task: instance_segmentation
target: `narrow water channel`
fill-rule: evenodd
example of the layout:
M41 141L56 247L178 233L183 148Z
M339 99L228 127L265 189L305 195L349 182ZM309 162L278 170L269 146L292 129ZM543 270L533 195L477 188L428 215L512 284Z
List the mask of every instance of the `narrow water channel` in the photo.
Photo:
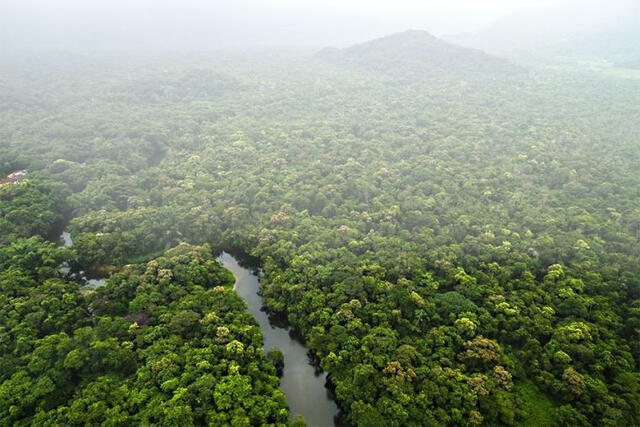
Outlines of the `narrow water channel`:
M281 388L285 393L292 417L298 414L302 415L310 427L329 427L335 425L334 418L338 412L338 408L325 386L326 380L326 373L317 374L308 356L308 350L301 341L295 338L290 332L289 328L282 328L271 325L267 313L261 310L263 306L259 291L260 285L257 277L251 271L240 266L236 259L227 253L223 253L219 259L227 269L233 273L236 280L234 289L245 302L262 330L264 341L265 353L274 347L279 349L284 355L284 368L281 380Z
M88 289L94 289L106 285L106 278L100 277L89 277L84 271L80 271L72 274L72 278L84 284ZM60 244L65 247L72 247L74 243L69 232L63 231L59 238ZM62 271L68 274L70 271L70 267L67 265L62 266Z

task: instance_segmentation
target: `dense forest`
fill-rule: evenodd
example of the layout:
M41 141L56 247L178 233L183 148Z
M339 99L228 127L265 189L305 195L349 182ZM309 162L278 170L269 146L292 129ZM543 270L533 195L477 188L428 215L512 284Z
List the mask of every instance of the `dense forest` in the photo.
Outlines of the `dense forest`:
M263 354L261 332L232 288L233 278L214 258L222 249L252 257L260 262L262 293L268 310L294 327L304 338L316 364L328 373L329 385L340 408L340 423L357 426L464 425L640 426L640 138L640 75L630 72L521 68L477 51L449 50L426 34L413 32L340 51L329 50L315 56L289 52L273 54L73 55L4 58L0 78L0 177L27 168L27 177L0 186L0 424L107 425L283 425L293 422L278 383L278 354ZM116 269L103 288L88 290L59 268L67 262L82 268L110 265ZM379 46L417 61L385 63ZM62 228L72 233L74 247L60 247L57 241ZM412 55L426 45L433 55Z

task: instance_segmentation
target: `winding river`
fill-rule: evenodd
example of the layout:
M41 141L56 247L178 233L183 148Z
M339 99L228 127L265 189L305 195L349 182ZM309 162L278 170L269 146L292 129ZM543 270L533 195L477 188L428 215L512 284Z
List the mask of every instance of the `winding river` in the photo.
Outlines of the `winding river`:
M308 354L308 350L303 343L288 327L284 328L272 325L266 312L262 310L263 306L259 293L260 286L258 278L252 271L241 266L235 258L224 251L219 259L226 268L232 272L235 278L234 289L247 305L249 310L261 328L264 339L264 347L265 353L274 348L280 349L284 357L284 366L280 386L285 394L291 413L291 418L298 414L302 415L310 427L331 427L336 425L335 419L338 413L338 407L325 386L326 382L326 373L319 373L312 364ZM90 289L105 285L105 278L88 278L83 271L76 273L76 278ZM60 239L61 244L66 247L73 247L73 240L68 232L63 232Z
M317 373L308 356L308 350L301 341L292 334L289 328L280 328L271 324L266 312L262 310L263 305L259 293L260 285L257 276L247 269L240 266L237 260L227 253L223 253L219 259L227 269L233 273L236 280L234 289L245 302L262 330L264 341L264 348L266 352L275 347L284 354L284 368L281 380L281 388L285 393L292 417L299 413L304 417L309 426L316 427L327 427L336 425L334 419L338 412L338 408L325 386L326 380L326 373Z

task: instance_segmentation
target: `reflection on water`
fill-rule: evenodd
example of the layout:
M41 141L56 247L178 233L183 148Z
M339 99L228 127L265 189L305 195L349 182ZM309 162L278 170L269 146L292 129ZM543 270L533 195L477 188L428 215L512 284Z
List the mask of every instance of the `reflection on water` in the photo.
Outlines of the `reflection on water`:
M96 277L89 278L83 270L74 272L71 268L68 263L65 262L59 269L63 274L68 275L70 279L77 281L83 284L88 288L93 289L106 285L106 278L102 278ZM63 231L60 237L60 243L65 247L73 247L73 242L70 233Z
M311 427L335 426L334 418L338 411L338 407L331 397L325 385L326 381L326 373L317 373L308 356L308 350L295 336L288 328L283 328L272 325L265 311L262 311L263 304L261 298L258 294L259 288L258 277L249 270L242 267L238 264L237 260L227 253L223 253L219 259L227 269L234 274L236 281L234 288L240 297L244 300L260 327L264 337L264 347L266 352L275 347L279 349L284 355L284 368L281 380L281 388L286 395L292 417L300 413Z
M60 237L61 242L64 247L69 247L73 246L73 241L69 232L63 231Z
M106 283L106 279L86 279L86 286L87 286L94 289L105 285Z

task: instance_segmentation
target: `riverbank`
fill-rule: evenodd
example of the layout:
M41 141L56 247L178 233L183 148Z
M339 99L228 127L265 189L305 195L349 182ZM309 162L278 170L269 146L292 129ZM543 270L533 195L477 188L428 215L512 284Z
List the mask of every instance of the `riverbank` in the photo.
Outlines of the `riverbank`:
M259 294L260 284L257 276L250 270L241 266L237 259L224 251L218 259L222 262L223 266L232 272L236 280L234 289L245 302L249 310L262 330L263 335L265 352L275 349L280 350L284 357L284 366L280 387L286 395L292 418L299 413L304 417L309 426L316 427L335 426L339 410L330 390L326 387L328 375L315 367L307 349L299 336L287 325L273 324L263 306L262 300Z

